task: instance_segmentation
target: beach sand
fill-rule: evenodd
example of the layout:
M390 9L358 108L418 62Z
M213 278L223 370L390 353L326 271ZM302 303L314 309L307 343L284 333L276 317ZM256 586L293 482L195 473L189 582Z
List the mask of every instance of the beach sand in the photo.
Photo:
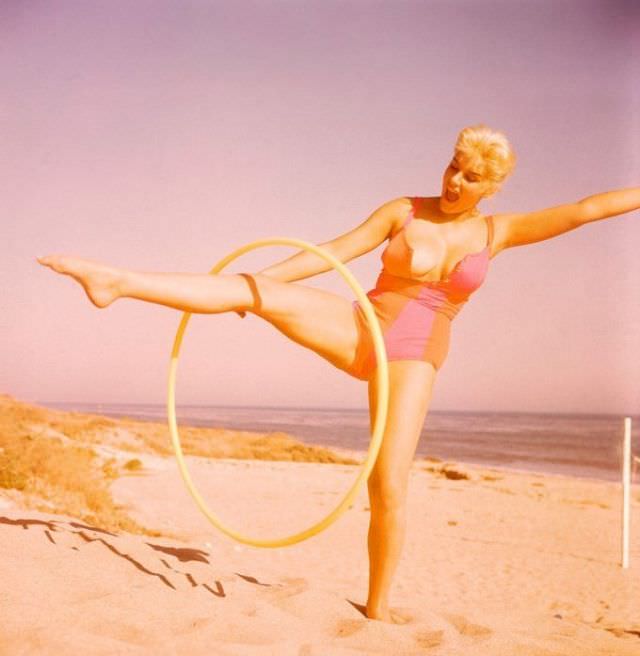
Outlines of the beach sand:
M158 425L110 420L33 408L5 396L0 398L3 423L0 466L7 472L11 440L49 440L91 445L103 472L109 461L108 488L118 513L128 516L132 530L114 529L109 515L97 509L60 514L65 496L52 492L48 501L27 481L11 489L5 476L0 498L0 654L191 654L308 656L380 654L488 655L494 656L640 655L640 489L633 486L631 567L620 568L621 490L618 484L559 476L509 472L491 468L416 458L411 472L406 543L392 589L391 604L414 615L408 624L394 625L366 619L368 499L363 488L352 508L318 536L286 548L262 549L240 544L213 528L189 496L169 449L164 453ZM290 461L268 460L268 436L237 435L237 445L263 449L257 457L186 456L194 481L214 512L231 527L256 537L277 537L306 528L332 510L354 481L363 454L341 452L334 462L314 462L312 458L327 459L326 451L307 451L277 435L279 458L284 440L295 457ZM230 432L217 431L221 442L235 439Z

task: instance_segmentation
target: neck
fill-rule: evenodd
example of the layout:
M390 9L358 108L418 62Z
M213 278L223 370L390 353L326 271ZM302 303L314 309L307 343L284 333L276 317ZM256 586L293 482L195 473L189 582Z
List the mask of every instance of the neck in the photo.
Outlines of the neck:
M439 202L436 203L434 208L435 218L440 219L443 221L454 221L458 222L473 218L481 214L477 207L477 206L458 212L451 212L451 213L442 211Z

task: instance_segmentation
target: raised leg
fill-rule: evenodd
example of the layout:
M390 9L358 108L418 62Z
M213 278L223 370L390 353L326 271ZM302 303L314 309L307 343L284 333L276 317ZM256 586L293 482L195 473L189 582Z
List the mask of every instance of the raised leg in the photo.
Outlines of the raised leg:
M368 539L369 563L369 588L366 613L369 618L403 624L410 619L389 607L389 594L392 580L398 565L404 543L407 517L406 502L410 468L428 409L436 372L430 363L413 361L391 361L389 365L389 410L383 441L376 463L368 480L371 515ZM375 380L374 376L369 383L370 418L372 427L377 403Z
M336 294L294 283L285 283L257 274L146 273L114 268L88 260L64 256L49 256L38 259L40 263L58 272L72 277L81 284L92 303L98 307L106 307L119 298L127 297L163 305L183 311L197 313L218 313L236 310L248 311L266 320L293 341L314 351L340 369L348 369L354 358L358 339L357 327L351 302Z

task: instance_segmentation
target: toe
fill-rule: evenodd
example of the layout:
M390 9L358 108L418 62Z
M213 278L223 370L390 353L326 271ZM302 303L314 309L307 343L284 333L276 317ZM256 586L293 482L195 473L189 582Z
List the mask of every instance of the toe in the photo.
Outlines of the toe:
M52 256L38 256L37 261L42 265L51 268L53 268L53 260Z

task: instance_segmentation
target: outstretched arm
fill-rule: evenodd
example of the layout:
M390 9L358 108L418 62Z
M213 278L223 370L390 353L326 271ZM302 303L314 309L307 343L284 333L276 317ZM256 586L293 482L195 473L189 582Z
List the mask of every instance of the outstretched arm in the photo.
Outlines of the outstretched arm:
M366 220L352 230L328 242L318 244L341 262L347 262L374 249L388 237L399 214L404 199L400 198L387 202L374 211ZM285 282L300 280L331 270L331 266L322 258L311 252L303 251L258 272L260 274Z
M534 212L514 214L494 214L496 250L529 244L551 238L591 222L615 216L640 209L640 187L635 187L601 193L584 198L574 203L548 208Z
M402 198L397 198L384 204L377 209L363 222L352 230L328 242L318 244L343 263L349 261L374 249L389 236L406 200ZM322 258L313 253L307 251L303 251L258 272L258 273L280 281L289 282L304 279L330 270L331 266ZM244 312L237 312L242 317L246 316Z

